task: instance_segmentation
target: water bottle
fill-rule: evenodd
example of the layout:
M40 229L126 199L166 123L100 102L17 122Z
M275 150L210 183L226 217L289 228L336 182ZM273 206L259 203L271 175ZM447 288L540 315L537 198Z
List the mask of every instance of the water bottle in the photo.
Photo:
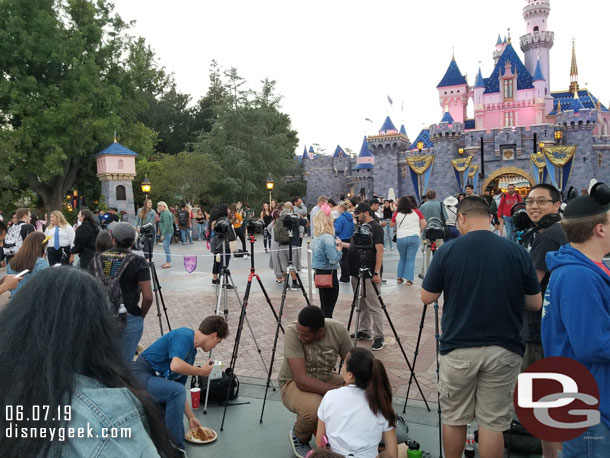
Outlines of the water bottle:
M465 458L475 458L475 449L476 447L474 434L471 423L467 425L467 430L465 447L464 454Z
M124 304L120 304L118 312L119 316L119 319L123 327L126 326L127 316L127 310Z
M408 448L407 454L407 458L422 458L422 450L420 449L420 445L418 442L414 441L408 441L406 444Z

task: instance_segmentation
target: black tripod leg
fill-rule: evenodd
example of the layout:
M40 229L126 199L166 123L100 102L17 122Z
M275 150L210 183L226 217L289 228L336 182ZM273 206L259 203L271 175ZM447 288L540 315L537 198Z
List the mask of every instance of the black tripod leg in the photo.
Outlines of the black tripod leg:
M438 385L440 381L440 372L439 351L439 347L440 331L439 320L438 316L439 306L438 301L435 301L434 305L435 319L435 330L436 352L436 362L437 384ZM439 458L443 458L442 437L442 421L440 401L440 392L437 388L438 415L439 427L438 435L439 433Z
M279 318L273 306L270 298L259 276L257 274L256 276L257 280L260 287L271 310L277 322ZM285 333L284 329L281 323L281 321L279 325L283 334Z
M302 292L308 306L311 305L311 304L307 295L304 287L299 274L298 271L297 272L295 267L294 273L295 273L298 284Z
M157 275L156 267L153 267L155 280L158 291L159 298L161 302L165 317L168 328L171 333L172 330L170 322L168 315L167 309L162 292L162 288Z
M352 301L350 313L347 326L347 330L349 331L350 329L354 311L356 305L356 301L357 301L360 284L360 277L358 277L358 279L355 290L354 289L353 301Z
M419 331L414 353L413 365L413 369L415 369L422 333L424 326L425 318L427 310L427 304L424 304L422 315L419 327ZM414 372L411 372L408 384L407 395L406 393L405 402L403 408L403 413L405 413L411 386L414 375Z
M376 295L389 323L396 341L398 344L404 359L409 369L413 375L413 378L423 399L428 411L431 410L425 397L422 389L414 373L414 369L409 360L407 356L399 336L394 326L386 306L381 297L380 292L375 283L371 282Z
M287 275L284 282L280 306L278 314L278 320L275 333L274 341L271 358L266 385L264 398L260 416L259 423L263 423L263 418L265 406L273 368L277 346L282 315L283 313L288 285L289 279L290 281L289 275Z

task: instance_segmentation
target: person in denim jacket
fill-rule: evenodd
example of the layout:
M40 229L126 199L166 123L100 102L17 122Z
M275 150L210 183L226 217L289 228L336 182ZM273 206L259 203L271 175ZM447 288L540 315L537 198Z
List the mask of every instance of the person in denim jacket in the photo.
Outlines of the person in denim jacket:
M108 311L107 294L93 277L79 269L60 267L44 270L32 278L25 287L19 290L0 314L0 367L8 368L0 379L0 400L4 406L12 406L0 420L3 436L0 440L0 454L3 458L60 456L69 458L82 457L110 458L140 456L151 457L171 457L175 455L162 420L151 400L139 389L124 363L119 346L119 324ZM24 437L22 428L39 433L38 438ZM69 438L71 428L82 428L81 438L75 429Z
M330 208L327 204L323 204L317 213L314 218L314 238L311 245L312 251L312 266L315 270L315 275L324 274L332 274L332 288L319 288L320 304L326 318L332 318L333 311L339 294L339 285L337 277L337 270L343 254L335 239L335 232Z

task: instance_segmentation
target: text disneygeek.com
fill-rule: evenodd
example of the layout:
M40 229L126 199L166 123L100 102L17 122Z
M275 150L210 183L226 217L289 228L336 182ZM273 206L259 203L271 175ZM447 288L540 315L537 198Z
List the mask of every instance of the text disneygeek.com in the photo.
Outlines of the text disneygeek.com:
M14 426L11 422L5 430L5 438L9 439L32 438L40 438L63 442L67 439L78 438L96 438L127 439L131 438L131 428L101 428L101 431L97 432L88 423L83 427L24 427Z

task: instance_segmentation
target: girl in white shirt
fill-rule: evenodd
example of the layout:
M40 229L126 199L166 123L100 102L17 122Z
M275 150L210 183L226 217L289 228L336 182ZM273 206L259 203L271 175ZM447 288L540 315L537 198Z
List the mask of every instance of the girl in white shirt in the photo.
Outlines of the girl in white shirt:
M318 423L316 437L316 445L321 448L326 447L326 438L331 451L356 458L396 458L398 454L397 440L395 428L397 418L392 406L392 395L391 388L383 363L375 358L370 350L360 347L353 347L347 355L343 375L346 386L327 392L318 408ZM385 451L378 454L378 446L383 436Z
M58 264L66 265L69 264L71 247L73 246L75 235L74 229L69 225L60 211L52 211L50 218L50 224L44 233L49 238L47 252L47 257L48 261L51 266Z

